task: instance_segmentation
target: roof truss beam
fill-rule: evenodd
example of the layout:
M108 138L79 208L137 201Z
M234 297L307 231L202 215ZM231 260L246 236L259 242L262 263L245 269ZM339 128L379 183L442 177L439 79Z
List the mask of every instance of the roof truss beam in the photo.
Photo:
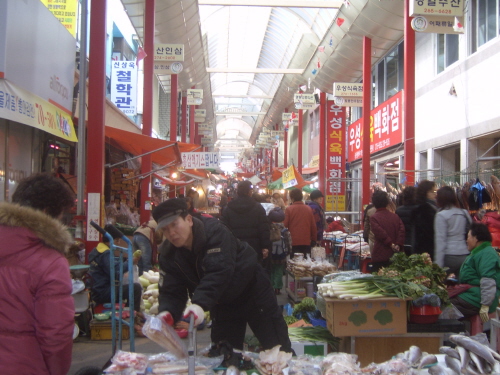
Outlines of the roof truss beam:
M206 69L208 73L241 73L264 74L297 74L302 75L305 69L294 69L282 68L284 69L276 68L213 68L207 67Z
M198 0L199 5L233 6L248 6L271 7L315 8L334 8L338 9L343 5L343 0L319 1L288 0Z

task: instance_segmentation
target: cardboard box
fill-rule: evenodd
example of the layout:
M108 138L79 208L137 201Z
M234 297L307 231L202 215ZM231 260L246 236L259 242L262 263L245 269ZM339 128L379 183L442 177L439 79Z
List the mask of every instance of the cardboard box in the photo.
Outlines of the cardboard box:
M328 353L328 344L325 342L320 342L298 341L291 341L292 348L295 352L297 356L306 354L314 356L326 356Z
M91 336L91 340L101 341L102 340L112 340L112 325L111 320L104 321L100 321L93 319L90 323ZM130 335L128 326L122 323L122 339L127 340ZM116 322L116 335L118 335L118 322Z
M326 298L326 313L327 327L334 337L351 336L374 336L379 335L402 334L407 333L407 301L396 298L383 298L363 300L352 300L336 299Z

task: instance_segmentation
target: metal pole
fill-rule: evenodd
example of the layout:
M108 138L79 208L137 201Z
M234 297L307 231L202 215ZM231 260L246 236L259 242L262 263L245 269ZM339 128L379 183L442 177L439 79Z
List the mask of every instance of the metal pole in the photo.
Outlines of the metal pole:
M77 216L82 217L85 215L84 199L86 168L86 107L86 96L87 56L87 33L88 11L87 0L81 0L80 33L80 50L79 73L79 106L78 129L77 160ZM83 226L83 221L78 220L76 225L75 238L84 239Z

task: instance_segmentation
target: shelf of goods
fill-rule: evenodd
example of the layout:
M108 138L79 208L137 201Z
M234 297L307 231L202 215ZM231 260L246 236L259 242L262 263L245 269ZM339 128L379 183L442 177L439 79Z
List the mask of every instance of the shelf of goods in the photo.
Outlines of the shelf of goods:
M121 202L125 203L127 200L132 207L136 207L136 202L139 186L137 178L133 178L135 175L135 170L128 168L113 168L111 174L111 197L120 197Z
M307 296L307 283L313 284L313 277L298 277L294 276L291 272L287 270L285 278L286 286L286 291L288 296L293 302L297 303L301 301L301 299ZM313 297L313 294L308 296Z

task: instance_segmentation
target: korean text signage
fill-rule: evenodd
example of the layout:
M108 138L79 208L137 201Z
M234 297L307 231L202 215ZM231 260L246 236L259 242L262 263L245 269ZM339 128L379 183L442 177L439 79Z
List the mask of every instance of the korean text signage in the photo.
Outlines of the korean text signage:
M170 63L170 62L155 61L153 66L155 75L156 74L164 75L173 74L178 74L183 71L183 66L181 62L174 62Z
M293 165L285 169L282 173L282 178L283 188L288 188L294 186L298 184L296 177L295 176L294 167Z
M345 211L346 193L345 188L345 184L341 179L345 178L345 157L346 153L345 146L346 122L346 117L345 108L340 106L336 105L334 101L327 101L327 115L326 146L327 150L326 169L327 170L326 177L326 196L325 205L327 211Z
M409 5L409 16L411 17L417 15L431 15L452 16L456 16L458 17L463 16L463 2L466 0L410 0Z
M184 44L161 44L155 43L155 48L154 61L175 61L184 62Z
M463 17L436 16L427 16L416 16L412 19L411 26L415 31L420 32L427 33L450 34L463 34L464 32L463 27L458 27L454 24L457 19L459 24L463 25Z
M362 98L363 94L363 83L347 83L337 82L333 84L333 96L338 97L357 97Z
M77 139L70 115L56 106L29 92L5 80L0 79L0 118L4 118L40 129L56 136L73 142L77 142Z
M78 0L40 0L51 12L64 26L71 34L75 38L77 26L76 23L78 12Z
M187 105L201 105L202 103L203 93L203 89L188 89L187 92Z
M219 165L219 157L218 153L210 152L189 152L185 153L181 153L182 163L183 167L187 169L194 169L198 168L202 169L213 168L217 168Z
M316 103L315 99L314 94L294 94L294 103L296 104L296 108L301 109L311 109L315 107Z
M284 122L288 122L288 125L291 126L298 126L298 114L296 113L282 113L282 121Z
M135 61L112 61L111 84L111 101L125 114L129 116L133 116L137 114L137 67Z
M401 91L370 112L370 154L374 153L387 148L393 146L402 142L403 137L402 95ZM348 161L353 161L363 157L362 140L363 135L362 128L362 118L351 125L348 130Z

